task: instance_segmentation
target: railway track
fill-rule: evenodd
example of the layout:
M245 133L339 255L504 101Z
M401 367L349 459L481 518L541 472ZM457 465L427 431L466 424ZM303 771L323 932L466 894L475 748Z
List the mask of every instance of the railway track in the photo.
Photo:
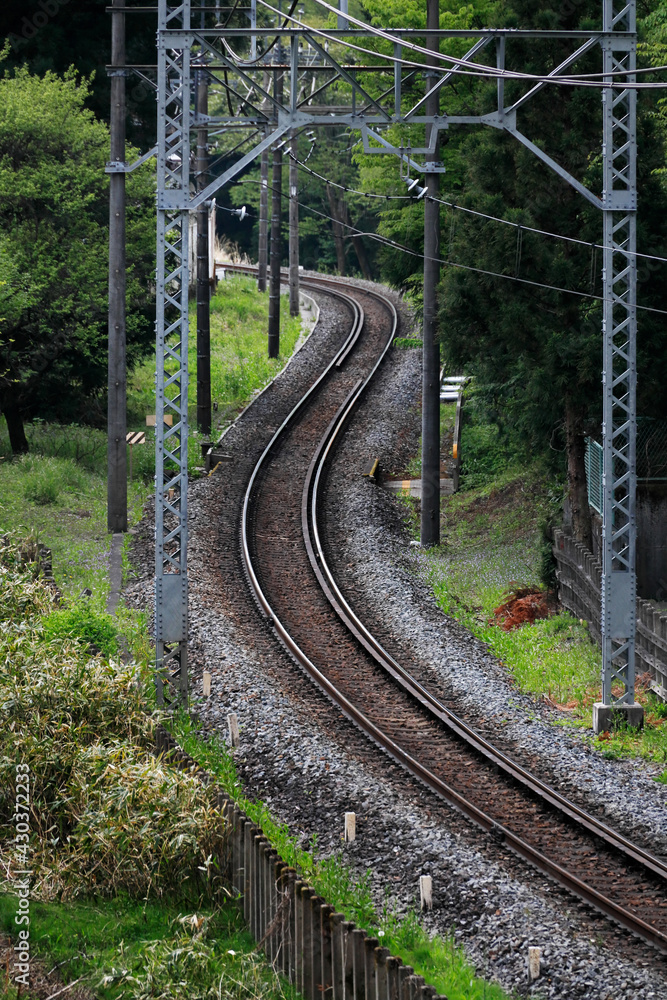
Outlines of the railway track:
M328 567L328 531L321 514L329 458L344 431L347 420L384 357L398 326L394 305L378 293L355 288L353 296L343 291L339 280L311 279L302 283L337 297L350 312L350 334L334 358L276 431L255 468L245 495L241 531L242 559L254 597L278 638L301 667L341 711L397 762L511 850L622 926L667 953L667 865L584 811L494 747L440 702L374 638L347 602Z

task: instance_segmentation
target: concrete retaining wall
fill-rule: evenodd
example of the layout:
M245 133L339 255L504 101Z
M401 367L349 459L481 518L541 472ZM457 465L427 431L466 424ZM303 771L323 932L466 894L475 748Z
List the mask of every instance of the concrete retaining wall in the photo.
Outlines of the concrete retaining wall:
M602 568L599 560L583 545L563 530L555 529L553 553L557 564L558 594L561 605L580 618L586 620L591 634L597 642L601 641L600 617ZM651 687L662 699L667 700L667 614L649 601L639 598L637 602L637 618L635 654L637 675L649 671L652 680Z
M217 797L222 819L230 828L227 857L220 860L243 906L244 917L255 939L264 950L268 960L293 983L306 1000L445 1000L407 965L380 946L378 939L370 938L320 897L273 849L261 830L221 791ZM160 726L155 748L178 766L189 768L198 766L178 745L170 734ZM213 779L205 772L197 769L202 780L207 783Z

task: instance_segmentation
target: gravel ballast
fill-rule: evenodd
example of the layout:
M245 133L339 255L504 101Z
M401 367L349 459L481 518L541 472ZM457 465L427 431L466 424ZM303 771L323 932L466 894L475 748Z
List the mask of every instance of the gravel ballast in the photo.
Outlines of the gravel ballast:
M434 909L425 919L430 929L445 934L452 928L480 973L522 993L526 992L528 945L542 947L542 977L530 988L536 997L667 998L666 962L528 867L415 782L371 744L309 683L276 641L254 606L244 578L238 551L240 512L245 486L260 452L316 371L345 338L347 313L319 292L320 322L290 365L225 434L224 448L234 459L211 477L191 483L189 494L190 649L194 693L205 728L226 735L226 715L236 711L241 727L241 745L235 757L247 793L262 800L306 842L315 834L321 855L339 851L360 875L371 869L373 890L380 908L386 898L401 911L417 903L419 874L433 876ZM400 471L419 445L420 358L417 351L393 351L367 394L332 465L327 485L327 523L337 525L328 542L342 587L364 611L369 625L395 653L410 652L446 702L489 737L587 808L655 852L667 853L666 788L652 780L657 770L641 762L605 761L549 722L553 712L519 694L483 645L439 611L423 578L422 554L410 546L400 502L360 476L368 456L379 456L386 469ZM149 508L135 538L134 561L140 576L126 589L126 601L144 607L152 605L153 513ZM357 840L342 845L343 812L357 813ZM201 701L203 668L212 672L212 696ZM410 334L410 317L394 295L401 312L403 337Z

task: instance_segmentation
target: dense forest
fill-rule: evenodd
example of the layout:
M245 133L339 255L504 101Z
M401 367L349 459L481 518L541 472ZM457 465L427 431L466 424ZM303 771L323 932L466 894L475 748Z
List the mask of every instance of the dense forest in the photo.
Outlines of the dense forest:
M22 422L36 417L103 422L105 381L106 183L103 168L108 144L109 24L106 0L6 0L0 12L0 39L6 39L0 84L0 407L7 420L15 450L26 448ZM442 360L450 368L476 377L477 402L515 452L542 456L563 475L581 460L584 434L599 435L601 419L601 254L592 245L601 242L601 213L502 130L451 126L444 134L441 157L447 169L440 179L442 265L438 301ZM423 243L423 202L408 194L396 157L365 157L355 131L326 127L298 137L293 147L299 161L300 259L306 267L370 277L405 290L419 314ZM521 130L593 191L601 191L601 103L597 89L544 87L522 110ZM639 252L664 256L667 231L666 104L658 89L639 93ZM591 29L601 26L600 0L479 0L466 4L441 0L441 28L495 27ZM150 351L152 328L153 175L150 166L130 176L130 360ZM643 309L638 320L639 415L661 418L667 410L667 334L663 315ZM221 236L254 258L258 241L259 166L257 162L219 196L218 227ZM657 67L667 62L667 0L644 0L639 9L642 66ZM128 85L128 139L137 150L149 148L155 137L155 97L150 85L137 76ZM481 115L493 108L496 84L468 76L444 89L441 109L451 114ZM424 27L425 0L364 0L349 9L377 25ZM511 64L528 72L549 72L569 50L566 42L513 42ZM154 64L155 16L143 13L128 17L128 63ZM650 260L639 263L639 303L657 310L667 309L665 265ZM214 144L211 171L222 171L235 156L236 139L221 134ZM424 79L418 72L404 89L405 102L423 93ZM419 142L418 128L392 130L395 142ZM306 0L304 16L324 23L331 15ZM598 69L598 51L576 66L581 73ZM345 101L343 82L326 90L329 102ZM244 223L225 209L243 203L250 209ZM506 82L507 103L521 92L521 84ZM447 42L449 53L462 54L464 42ZM532 229L572 237L581 242L550 238ZM211 102L224 99L213 89Z

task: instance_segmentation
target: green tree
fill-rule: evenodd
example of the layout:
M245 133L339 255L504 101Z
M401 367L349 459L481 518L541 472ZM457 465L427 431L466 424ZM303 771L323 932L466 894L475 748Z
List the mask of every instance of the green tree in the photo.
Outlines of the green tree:
M446 358L475 374L487 390L488 403L506 430L522 441L527 452L564 451L574 529L580 540L590 543L590 522L584 466L584 434L598 432L601 420L602 319L600 302L453 267L444 269L441 303L442 340ZM469 134L459 148L465 165L460 191L451 194L458 203L514 222L596 243L602 240L602 215L510 136L493 128ZM588 247L532 234L454 211L446 217L442 256L471 267L600 296L601 290L601 254ZM600 147L601 121L599 91L585 88L545 88L522 109L519 128L596 193L602 188ZM667 201L664 186L656 171L664 155L649 96L639 103L639 251L657 253L664 244ZM639 412L649 413L664 400L667 346L662 327L651 314L639 313ZM568 13L558 4L515 1L505 20L509 27L584 28L597 24L599 4L581 4ZM512 66L531 72L549 71L566 55L567 42L512 46ZM640 303L665 308L661 270L640 267ZM490 110L495 99L495 87L479 89L479 110ZM576 67L579 72L597 70L598 52ZM519 85L507 84L506 105L521 93Z
M601 417L602 320L600 302L518 282L514 278L600 296L602 256L590 247L546 238L455 210L441 209L441 257L453 263L443 266L440 290L440 334L444 360L477 376L491 419L528 454L551 455L567 473L575 530L586 541L590 531L583 462L585 434L599 432ZM448 172L440 179L442 199L525 226L568 235L591 244L602 242L602 215L506 132L481 126L449 126L441 155ZM519 111L518 127L571 173L598 194L602 188L600 147L602 120L599 89L546 87ZM643 93L639 101L639 251L663 254L667 209L664 172L665 116L653 92ZM553 0L512 0L504 3L476 3L457 12L441 11L441 26L495 26L562 30L599 28L599 0L562 4ZM665 411L667 377L667 338L659 315L639 312L639 413L656 416ZM423 252L423 211L420 203L393 201L382 209L378 231L418 253ZM510 40L507 44L508 68L541 74L555 67L573 49L567 41ZM442 110L450 114L483 114L495 110L496 85L464 77L443 90ZM383 277L412 289L419 305L420 259L386 247L379 256ZM666 0L649 0L643 29L654 64L664 62L667 15ZM401 193L395 163L383 157L360 160L362 181L367 189ZM639 303L665 309L664 267L639 261ZM396 0L369 0L376 20L388 23L401 14ZM600 71L598 49L576 65L577 72ZM505 82L505 106L527 90L526 84ZM401 3L412 26L420 26L418 7ZM495 49L477 58L494 62ZM395 127L394 142L402 141Z
M62 79L48 72L42 79L22 68L0 80L0 282L0 409L7 421L13 452L27 451L24 421L35 416L68 420L102 419L101 400L107 380L108 183L103 169L109 153L109 131L84 106L90 88L71 71ZM153 180L149 170L138 171L129 177L128 196L128 360L130 366L151 342L153 307L151 285L154 269Z

